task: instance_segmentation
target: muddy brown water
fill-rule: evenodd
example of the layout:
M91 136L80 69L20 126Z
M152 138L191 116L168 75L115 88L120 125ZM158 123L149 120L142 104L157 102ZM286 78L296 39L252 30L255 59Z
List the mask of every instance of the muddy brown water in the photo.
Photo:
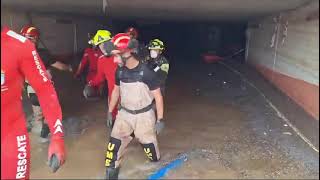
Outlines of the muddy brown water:
M311 150L289 128L284 126L282 122L259 95L251 88L242 82L240 78L219 65L205 66L198 65L184 68L199 68L200 71L191 73L182 68L174 67L170 75L165 102L165 118L166 126L164 132L158 137L162 156L161 161L157 163L149 163L140 145L135 141L131 142L125 155L120 173L120 178L132 178L145 179L153 172L172 160L180 153L188 152L188 160L180 167L169 172L164 178L213 179L258 178L319 178L318 163L319 165L318 154ZM104 154L109 132L105 125L106 113L106 99L92 102L85 101L81 96L82 84L72 79L72 75L67 73L55 72L56 86L59 92L60 100L63 109L64 117L73 117L87 120L86 129L83 133L73 137L66 137L67 159L66 164L53 175L46 164L48 144L39 144L36 135L31 134L31 178L56 178L95 179L104 177ZM292 136L281 134L287 131L292 132ZM200 93L195 93L197 88Z

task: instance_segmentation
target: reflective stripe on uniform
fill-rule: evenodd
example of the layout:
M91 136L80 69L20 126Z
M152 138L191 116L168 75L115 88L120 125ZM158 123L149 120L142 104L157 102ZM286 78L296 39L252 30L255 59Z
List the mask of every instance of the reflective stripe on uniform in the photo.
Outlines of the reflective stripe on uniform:
M24 81L28 84L27 87L27 93L37 93L35 91L28 82L27 80ZM51 72L49 69L46 71L50 80L52 77Z
M161 70L166 72L167 74L169 70L169 64L162 64L161 66Z

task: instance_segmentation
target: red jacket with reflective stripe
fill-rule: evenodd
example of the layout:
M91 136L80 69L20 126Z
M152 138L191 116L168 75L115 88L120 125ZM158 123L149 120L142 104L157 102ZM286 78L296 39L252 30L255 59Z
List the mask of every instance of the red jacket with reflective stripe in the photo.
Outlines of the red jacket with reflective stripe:
M89 81L93 79L97 71L97 65L98 59L102 54L100 50L98 49L90 48L86 48L85 50L81 61L77 72L76 74L78 75L82 73L86 66L89 66L89 71L87 77L87 81Z
M26 78L37 94L44 116L48 123L52 136L63 136L61 121L62 117L61 109L56 92L47 74L41 59L37 52L33 43L22 36L4 27L1 33L1 141L11 132L22 128L26 129L25 117L22 105L22 95L23 84Z
M91 81L88 83L93 86L98 86L102 81L107 80L108 86L108 93L109 101L115 85L115 76L116 70L118 66L117 63L114 62L114 58L113 56L109 57L102 55L98 60L98 70L95 78ZM117 114L117 108L115 108L112 113L113 117L115 118Z
M115 73L118 66L114 61L114 60L113 56L109 57L103 55L99 57L98 62L98 69L97 73L95 77L90 83L92 86L96 86L100 84L102 81L107 80L108 82L108 92L110 97L115 84Z

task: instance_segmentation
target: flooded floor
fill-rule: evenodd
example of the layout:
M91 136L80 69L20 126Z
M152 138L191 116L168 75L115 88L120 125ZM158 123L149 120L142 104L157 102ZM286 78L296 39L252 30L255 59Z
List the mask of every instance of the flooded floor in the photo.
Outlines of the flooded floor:
M120 172L120 178L135 178L144 179L167 163L173 160L181 153L187 153L187 160L179 167L168 172L164 178L206 179L265 178L306 178L319 179L319 154L313 150L282 121L259 93L243 81L235 74L219 64L205 65L189 65L182 68L173 64L168 82L165 99L165 120L166 126L162 134L158 137L162 157L160 162L154 163L148 162L143 150L137 141L132 141L124 158ZM67 160L64 166L55 174L51 173L46 163L48 143L41 144L35 135L31 133L31 178L62 178L67 179L72 178L95 179L104 177L104 153L109 134L108 130L105 125L107 105L106 107L106 99L97 101L87 101L81 96L82 86L78 81L72 79L72 75L67 73L57 73L56 78L56 85L59 93L63 111L64 119L78 119L77 127L82 131L77 134L70 133L66 137ZM70 125L75 123L70 123L65 127L67 132Z

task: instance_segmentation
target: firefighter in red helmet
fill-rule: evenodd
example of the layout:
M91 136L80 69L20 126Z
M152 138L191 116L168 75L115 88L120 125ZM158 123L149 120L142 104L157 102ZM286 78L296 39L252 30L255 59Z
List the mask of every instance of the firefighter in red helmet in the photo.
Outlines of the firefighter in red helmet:
M115 57L115 61L119 63L119 66L115 74L115 86L112 92L111 99L109 105L109 112L112 112L118 104L118 100L120 100L120 107L113 127L108 145L105 159L106 173L106 179L117 179L123 154L127 146L134 137L131 136L133 132L140 142L149 160L154 162L160 160L160 154L156 134L160 133L164 127L163 116L163 98L160 89L160 80L154 71L151 70L147 65L140 62L133 54L133 50L136 44L136 40L132 39L127 33L119 33L112 38L112 44L113 48L112 53ZM154 103L156 104L157 112L157 118L153 108ZM105 47L106 50L111 48Z
M20 33L24 36L30 40L34 43L37 43L39 39L40 35L40 34L39 30L35 27L31 25L27 25L22 28Z
M103 54L99 48L97 43L97 39L90 38L89 42L87 43L91 45L91 47L87 47L84 51L84 53L77 70L74 76L77 80L80 75L84 74L86 68L88 68L88 72L86 74L86 85L83 91L83 94L86 99L96 98L100 95L102 95L102 92L103 82L101 82L97 83L95 87L90 87L89 88L88 83L94 79L97 74L98 68L98 60ZM103 36L100 37L103 39Z

